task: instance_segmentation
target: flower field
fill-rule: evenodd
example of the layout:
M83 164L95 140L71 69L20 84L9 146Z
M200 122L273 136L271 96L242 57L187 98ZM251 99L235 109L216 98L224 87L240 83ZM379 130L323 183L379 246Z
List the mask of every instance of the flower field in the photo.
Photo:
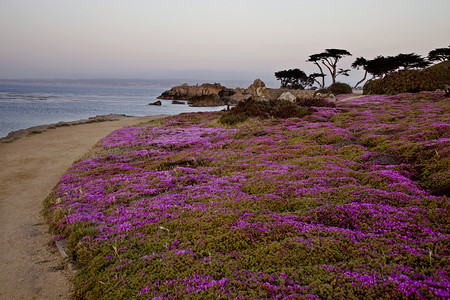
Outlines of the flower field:
M450 104L442 93L420 93L389 96L370 96L338 103L336 107L314 108L316 112L301 119L251 119L234 126L224 126L218 120L222 112L183 114L135 127L127 127L116 131L101 141L88 155L70 168L46 200L44 212L57 239L68 240L68 253L78 270L74 278L74 298L79 299L356 299L448 299L450 295L450 233L448 192L450 183Z

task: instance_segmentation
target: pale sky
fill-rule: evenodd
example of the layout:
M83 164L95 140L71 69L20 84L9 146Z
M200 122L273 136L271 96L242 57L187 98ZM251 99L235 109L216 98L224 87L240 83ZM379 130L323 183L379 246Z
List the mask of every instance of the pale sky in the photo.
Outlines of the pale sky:
M426 56L432 49L450 46L450 0L311 0L307 1L291 0L126 0L0 0L0 78L97 78L102 77L125 78L196 78L216 80L227 79L253 79L257 77L273 80L275 71L298 67L309 74L318 71L314 65L306 62L309 55L322 52L327 48L347 49L353 56L342 61L339 67L350 68L351 63L360 56L370 59L378 55L391 55L414 52ZM340 76L339 81L353 83L361 76L361 72L353 71L350 78Z

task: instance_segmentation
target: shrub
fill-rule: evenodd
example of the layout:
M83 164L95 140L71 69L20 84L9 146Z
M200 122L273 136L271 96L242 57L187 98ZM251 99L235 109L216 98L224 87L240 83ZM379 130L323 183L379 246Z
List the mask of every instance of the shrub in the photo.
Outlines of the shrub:
M302 107L288 101L284 100L256 101L251 99L239 102L237 106L223 114L220 119L220 123L228 125L233 125L245 121L249 117L258 117L263 119L272 118L284 118L297 117L301 118L310 113L310 109L307 107Z
M450 61L446 61L432 66L426 69L426 72L429 72L433 74L437 77L439 81L446 85L450 85Z
M340 83L339 82L332 84L327 90L335 95L342 94L350 94L352 93L352 89L349 85L345 83Z
M251 120L236 128L222 128L214 121L227 112L177 115L143 127L124 127L103 139L90 159L80 161L67 172L46 200L44 212L58 240L69 241L67 252L79 270L74 277L74 299L272 299L276 298L377 299L448 299L449 239L448 197L430 196L428 188L438 189L435 195L447 195L449 160L447 101L429 99L429 95L443 93L422 93L417 95L378 96L342 103L340 109L317 108L317 118L323 116L323 122L293 119ZM287 102L245 103L248 110L259 112L269 111L273 116L296 107ZM235 118L248 117L247 113L237 110Z
M450 62L444 62L426 69L424 70L402 70L392 73L381 79L374 80L370 80L363 86L364 94L393 94L406 93L410 92L414 93L422 91L432 91L445 88L446 85L450 84Z
M277 103L272 111L272 116L276 118L282 118L284 119L294 117L302 117L308 114L309 114L309 108L307 107L299 106L295 104L288 101L279 101L279 103Z
M320 93L321 94L327 94L329 93L328 89L323 88L321 89L320 89L314 92L314 96L315 96Z
M239 123L244 122L248 117L248 115L244 113L226 113L221 116L220 121L222 124L231 125L235 125Z

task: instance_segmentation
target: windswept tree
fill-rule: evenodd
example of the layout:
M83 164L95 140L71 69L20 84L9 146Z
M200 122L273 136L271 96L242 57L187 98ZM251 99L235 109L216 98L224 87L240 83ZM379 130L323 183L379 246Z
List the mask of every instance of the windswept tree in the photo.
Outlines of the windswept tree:
M395 57L391 56L386 57L382 56L378 56L373 59L368 61L367 60L367 64L366 68L369 74L373 75L372 79L378 77L382 78L386 75L397 70L399 66L398 62Z
M431 61L436 61L440 62L449 61L450 59L450 46L446 48L437 48L429 52L428 56L428 60Z
M297 68L295 69L284 70L276 72L275 73L275 77L279 80L281 81L281 88L300 89L301 89L313 84L313 80L309 77L306 74L306 73L301 70Z
M288 70L281 70L283 71L279 71L275 72L275 75L276 79L281 81L281 88L287 88L291 80L290 73Z
M407 69L422 68L427 67L430 63L419 55L412 53L410 54L399 54L396 56L378 56L371 60L368 60L363 57L359 57L353 62L352 67L358 69L362 67L365 72L363 79L358 82L355 86L356 87L363 82L367 78L367 74L372 74L372 79L377 77L382 78L386 75L395 71L400 68Z
M324 87L324 77L325 75L322 68L321 64L326 67L330 73L332 82L334 84L338 75L344 75L348 76L349 69L345 70L341 69L338 70L337 67L338 61L342 58L346 56L351 56L352 54L346 50L340 49L326 49L324 52L317 54L310 55L309 59L307 61L315 64L319 68L320 72L323 76L322 77L322 82L321 87Z
M318 75L314 77L312 78L317 78L321 77L322 79L321 83L315 79L315 80L319 85L322 88L326 87L325 86L325 74L323 71L321 64L320 64L325 58L323 53L319 53L321 54L316 54L310 55L308 60L306 61L314 63L319 69L320 71L320 73L315 73L311 75Z
M321 88L324 88L324 79L326 75L322 73L311 73L309 77L312 82L311 85L315 83L314 82L318 84ZM322 82L320 82L316 79L318 78L322 78Z
M430 63L421 56L417 54L413 53L408 53L410 54L398 54L395 58L396 62L399 67L401 67L406 70L407 69L411 69L420 68L418 69L424 68L430 65Z
M395 58L396 57L390 56L386 57L382 56L378 56L371 60L368 60L363 57L359 57L352 63L351 67L355 69L363 68L365 72L363 77L357 84L356 82L355 88L359 85L366 80L368 74L371 74L373 79L377 77L383 78L385 75L390 73L394 71L399 67L398 63Z
M351 67L355 69L363 68L364 72L364 76L360 81L355 84L354 88L358 87L360 84L366 80L368 72L367 65L368 67L368 61L363 57L359 57L352 63Z

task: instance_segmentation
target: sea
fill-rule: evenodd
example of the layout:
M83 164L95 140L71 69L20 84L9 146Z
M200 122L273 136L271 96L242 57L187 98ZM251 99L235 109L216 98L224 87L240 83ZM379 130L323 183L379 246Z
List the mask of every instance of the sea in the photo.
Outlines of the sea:
M0 138L7 136L9 132L41 125L80 120L99 115L118 114L124 114L130 116L174 115L187 112L216 111L224 109L226 107L192 107L188 105L172 104L172 100L161 100L162 106L150 106L149 103L157 101L157 97L171 87L157 86L109 85L75 84L57 84L47 83L43 84L29 83L20 83L6 84L0 83Z

